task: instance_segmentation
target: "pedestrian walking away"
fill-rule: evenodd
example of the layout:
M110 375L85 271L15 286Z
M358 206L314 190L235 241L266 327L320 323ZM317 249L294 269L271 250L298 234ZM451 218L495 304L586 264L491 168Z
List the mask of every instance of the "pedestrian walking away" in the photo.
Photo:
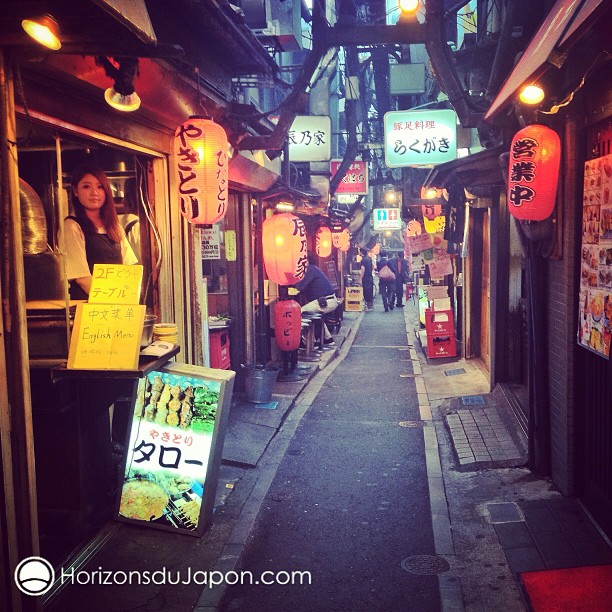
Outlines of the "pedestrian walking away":
M372 260L370 257L366 248L360 247L361 260L360 275L360 279L363 291L363 296L366 307L366 311L370 311L373 309L374 291L373 266Z
M395 274L390 267L386 252L381 251L381 257L377 264L377 268L379 280L379 285L385 313L394 309L395 291L395 282L396 284Z
M407 262L404 258L404 254L401 251L389 261L389 266L395 274L395 299L396 307L403 308L404 285L408 280L409 277L408 272L408 267Z
M302 294L305 302L301 308L301 312L306 312L326 314L333 312L338 306L338 301L331 283L327 277L316 264L316 258L312 253L308 253L308 265L303 279L293 286ZM324 322L323 321L324 337L325 344L330 345L334 344L332 336Z

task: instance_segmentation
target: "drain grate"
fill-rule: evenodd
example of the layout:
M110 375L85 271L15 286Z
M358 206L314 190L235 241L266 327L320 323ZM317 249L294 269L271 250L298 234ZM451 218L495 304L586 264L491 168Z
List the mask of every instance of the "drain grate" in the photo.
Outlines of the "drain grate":
M446 572L450 569L449 563L442 557L431 555L416 555L404 559L401 563L401 568L408 572L419 575L437 575Z
M474 405L485 405L485 401L483 396L474 395L476 396L461 396L461 404L465 406Z
M411 428L415 428L422 427L423 423L420 421L402 421L398 423L400 427Z
M445 375L448 376L453 376L463 374L467 373L466 372L464 368L456 368L458 369L453 369L444 371Z

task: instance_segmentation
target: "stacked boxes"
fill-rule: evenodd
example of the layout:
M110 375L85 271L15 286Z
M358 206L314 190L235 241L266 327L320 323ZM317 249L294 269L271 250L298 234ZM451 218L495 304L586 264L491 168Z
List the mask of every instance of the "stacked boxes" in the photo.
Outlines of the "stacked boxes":
M453 310L440 310L426 309L425 314L425 322L427 341L427 358L456 357L456 346L453 314Z

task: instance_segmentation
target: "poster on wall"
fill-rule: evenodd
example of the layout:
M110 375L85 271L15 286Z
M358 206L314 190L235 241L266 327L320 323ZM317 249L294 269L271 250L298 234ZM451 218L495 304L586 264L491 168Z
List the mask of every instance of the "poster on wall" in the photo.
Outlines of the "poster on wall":
M182 364L168 364L151 372L139 381L133 403L133 413L126 450L123 480L117 500L116 518L121 521L200 536L211 518L235 372Z
M612 154L587 161L584 168L584 191L582 213L582 242L581 246L578 344L604 357L609 359L612 336Z

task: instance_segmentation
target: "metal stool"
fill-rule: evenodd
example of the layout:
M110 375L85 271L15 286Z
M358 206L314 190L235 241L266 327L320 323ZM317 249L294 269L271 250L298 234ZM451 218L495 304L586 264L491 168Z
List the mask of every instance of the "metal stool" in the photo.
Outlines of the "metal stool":
M312 320L314 325L315 346L320 350L324 350L324 318L323 314L319 313L303 313L303 317Z
M300 361L311 362L319 361L321 357L316 354L314 347L314 322L309 317L303 316L308 313L302 313L302 330L305 340L306 349L300 349L298 352L298 358Z

